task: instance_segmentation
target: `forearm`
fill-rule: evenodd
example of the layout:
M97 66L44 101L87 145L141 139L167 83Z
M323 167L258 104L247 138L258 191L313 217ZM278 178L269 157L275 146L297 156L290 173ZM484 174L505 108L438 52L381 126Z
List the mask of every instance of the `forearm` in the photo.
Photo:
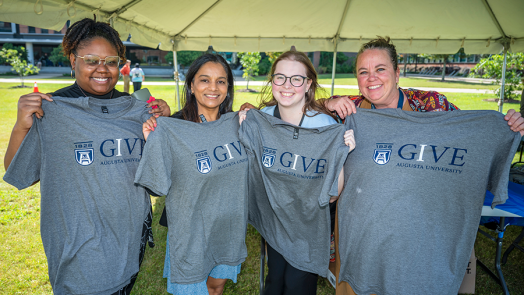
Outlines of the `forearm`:
M29 131L30 130L20 128L16 123L11 134L10 139L7 150L6 151L4 159L4 165L6 172L11 162L18 150L25 137Z

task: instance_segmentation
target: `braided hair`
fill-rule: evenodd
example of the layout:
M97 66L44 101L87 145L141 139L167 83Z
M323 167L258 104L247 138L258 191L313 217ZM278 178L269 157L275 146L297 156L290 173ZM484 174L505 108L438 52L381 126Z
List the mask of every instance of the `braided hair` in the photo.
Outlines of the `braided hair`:
M69 57L71 53L76 54L77 49L81 48L89 44L89 41L95 38L105 38L117 51L119 56L122 60L126 60L125 55L125 47L119 37L119 33L108 24L106 23L96 21L88 18L85 18L71 25L67 30L62 43L63 50L66 57Z

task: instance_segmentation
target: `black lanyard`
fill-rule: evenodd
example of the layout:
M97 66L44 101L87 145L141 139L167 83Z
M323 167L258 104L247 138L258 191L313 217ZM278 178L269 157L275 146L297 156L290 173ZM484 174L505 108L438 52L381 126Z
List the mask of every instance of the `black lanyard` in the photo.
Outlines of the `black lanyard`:
M399 89L399 97L398 101L397 108L402 109L404 100L403 93L400 89L399 87L398 91ZM371 105L371 109L376 109L375 105L372 102Z
M280 114L278 105L276 105L274 110L274 114L273 114L275 118L281 119L281 115ZM294 139L298 139L299 130L298 128L294 128L293 140ZM301 119L301 120L298 126L301 126L303 122L305 116L304 112Z

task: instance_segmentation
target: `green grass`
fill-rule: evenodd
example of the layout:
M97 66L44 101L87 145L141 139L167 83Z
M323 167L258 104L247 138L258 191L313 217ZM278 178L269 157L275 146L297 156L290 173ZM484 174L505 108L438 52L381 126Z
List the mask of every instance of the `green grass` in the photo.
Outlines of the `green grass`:
M47 272L47 265L40 237L39 225L40 205L40 191L38 185L19 192L13 187L0 180L0 257L0 294L52 294ZM164 197L152 198L154 209L153 229L156 247L147 249L146 254L133 294L165 294L166 280L162 278L163 264L165 252L166 228L159 226L158 221L164 205ZM256 231L249 225L246 242L248 249L248 258L243 264L237 285L228 281L224 294L258 294L259 262L259 245L260 237ZM17 99L32 89L10 89L14 84L0 82L0 160L3 160L10 133L16 119ZM508 264L502 268L512 294L523 294L524 253L516 250L510 256ZM479 94L445 93L451 101L462 109L484 109L497 110L497 103L481 101L482 99L493 98L494 94ZM501 294L501 288L477 266L476 294ZM483 236L479 236L475 245L476 255L491 267L495 254L495 244ZM164 99L176 110L174 86L148 86L155 97ZM236 92L234 108L238 109L243 102L249 102L256 105L258 94ZM508 241L515 239L520 231L519 227L509 226L505 235L504 251L508 245ZM334 294L334 290L324 278L319 280L318 294ZM70 84L42 84L38 86L42 92L50 92ZM341 90L339 94L356 94L357 90ZM505 104L504 110L511 108L519 108L518 104ZM0 175L4 175L3 165L0 165ZM259 90L261 87L249 87ZM441 87L452 88L447 85Z

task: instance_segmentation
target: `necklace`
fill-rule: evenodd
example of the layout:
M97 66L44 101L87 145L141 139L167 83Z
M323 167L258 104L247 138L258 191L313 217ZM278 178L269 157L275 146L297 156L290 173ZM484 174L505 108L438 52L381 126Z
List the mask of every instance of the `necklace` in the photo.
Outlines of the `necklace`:
M77 84L76 83L77 86L84 95L86 97L88 97L84 92L81 87ZM111 93L111 95L109 99L111 99L114 93L114 88Z

